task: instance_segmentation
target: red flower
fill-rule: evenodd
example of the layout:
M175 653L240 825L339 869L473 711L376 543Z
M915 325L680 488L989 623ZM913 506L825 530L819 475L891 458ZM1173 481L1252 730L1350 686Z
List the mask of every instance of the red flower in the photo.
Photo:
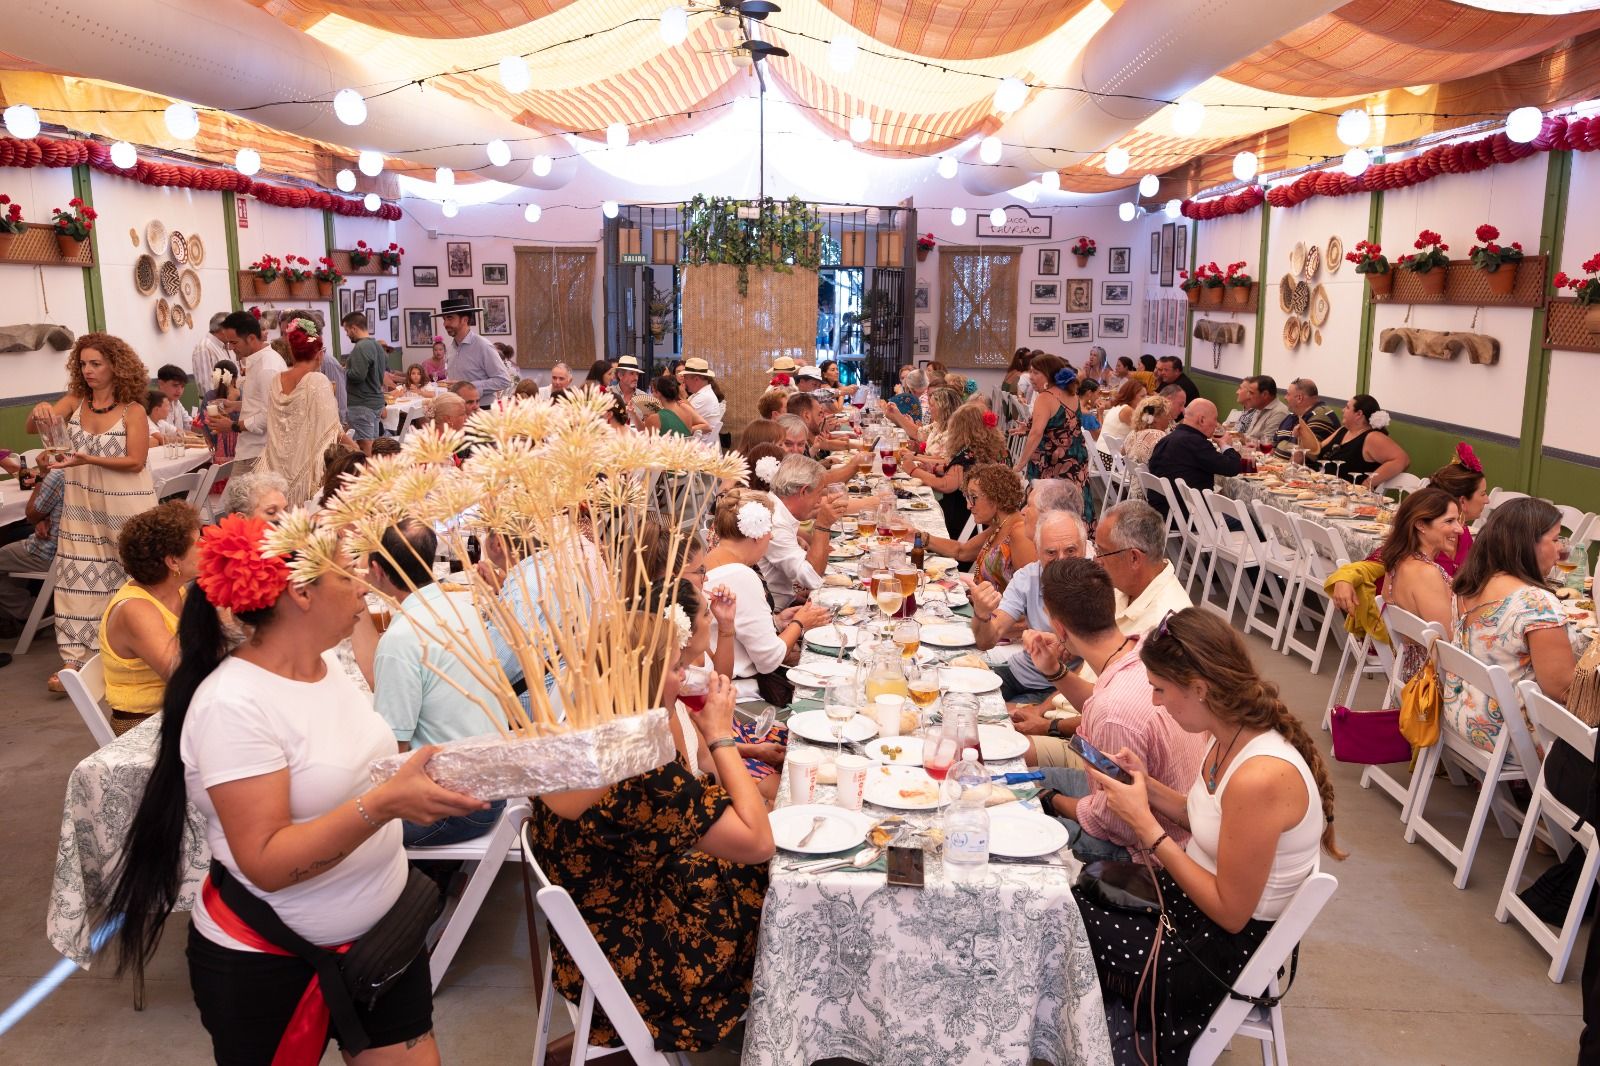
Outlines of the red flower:
M1189 276L1187 270L1181 270L1177 273L1180 279L1187 279Z
M1494 240L1500 236L1500 231L1492 225L1488 224L1478 226L1475 232L1477 239L1481 241L1489 242Z
M1419 235L1419 248L1428 244L1439 244L1442 240L1442 236L1434 231L1424 230Z
M1512 242L1511 247L1518 251L1523 251L1523 246L1518 242Z
M1563 288L1567 287L1569 280L1569 276L1564 272L1558 272L1555 277L1553 283L1556 288Z
M83 202L81 198L74 198L69 201L69 207L79 207L83 205Z
M356 244L358 248L366 248L367 246L365 240L357 240Z
M10 204L11 202L10 197L4 194L0 194L0 204Z
M200 558L197 582L213 606L226 608L237 614L263 609L274 605L289 581L289 569L283 557L263 557L261 547L266 527L264 520L229 514L217 524L203 529L200 540Z
M986 410L983 414L983 421L986 427L991 428L996 428L998 424L998 418L995 412Z

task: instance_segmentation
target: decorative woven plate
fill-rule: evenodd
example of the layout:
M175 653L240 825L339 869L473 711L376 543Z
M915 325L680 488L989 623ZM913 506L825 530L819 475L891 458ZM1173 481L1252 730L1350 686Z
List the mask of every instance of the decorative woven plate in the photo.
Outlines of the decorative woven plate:
M189 316L181 304L176 303L172 303L169 308L169 315L171 323L174 328L182 327L187 323Z
M157 288L157 269L154 257L147 253L139 255L134 265L134 279L138 292L143 295L151 295Z
M1321 269L1321 262L1322 256L1320 247L1313 243L1307 249L1303 273L1303 277L1309 280L1314 279Z
M1293 297L1297 279L1292 275L1286 273L1279 282L1279 293L1280 309L1286 313L1292 312Z
M166 298L159 298L156 304L155 314L157 327L160 332L165 333L171 328L170 311L170 306Z
M181 231L172 231L169 237L170 250L173 260L179 264L186 264L188 260L188 251L186 239Z
M179 282L179 290L186 307L190 309L197 307L201 296L201 284L197 273L191 269L182 271Z
M201 266L204 261L204 246L199 235L192 234L187 236L188 265L195 267Z
M166 229L163 223L158 220L151 220L145 228L145 238L151 252L159 256L167 252Z
M1314 342L1317 346L1321 346L1323 342L1323 336L1320 328L1314 331L1313 336Z
M1306 245L1302 242L1297 242L1290 251L1289 259L1290 263L1290 272L1298 277L1304 269L1306 258Z
M1340 238L1335 235L1330 237L1327 243L1325 259L1327 269L1331 273L1338 273L1344 259L1344 247Z
M1306 318L1300 319L1300 340L1301 344L1310 344L1312 340L1314 329L1312 322Z
M1309 318L1314 326L1320 327L1327 319L1331 309L1331 304L1325 286L1319 282L1313 291L1311 301Z
M1282 337L1285 346L1290 349L1296 348L1300 342L1300 320L1297 315L1291 314L1286 320L1283 328Z
M169 261L160 263L159 272L159 282L162 293L166 296L173 296L178 293L180 281L180 270L176 263Z
M1308 313L1310 305L1311 288L1308 282L1301 280L1295 286L1291 305L1291 310L1294 314L1303 316Z

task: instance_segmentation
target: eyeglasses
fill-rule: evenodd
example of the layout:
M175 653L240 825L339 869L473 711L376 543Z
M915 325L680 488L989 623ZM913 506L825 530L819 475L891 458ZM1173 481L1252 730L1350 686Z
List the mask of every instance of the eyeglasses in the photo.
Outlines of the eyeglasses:
M1109 551L1104 550L1095 542L1091 542L1094 547L1094 557L1096 561L1101 561L1131 551L1139 550L1135 547L1130 547Z

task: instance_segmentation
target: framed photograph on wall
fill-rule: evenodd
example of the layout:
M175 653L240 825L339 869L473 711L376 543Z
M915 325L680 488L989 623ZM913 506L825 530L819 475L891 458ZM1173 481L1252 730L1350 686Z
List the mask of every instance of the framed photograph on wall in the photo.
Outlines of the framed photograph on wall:
M1043 276L1058 276L1060 271L1060 249L1054 248L1041 248L1038 254L1038 275Z
M484 309L481 316L482 334L486 336L507 336L511 334L510 311L510 296L485 296L482 301Z
M430 309L409 309L405 309L406 346L431 349L434 334L432 313Z
M1036 281L1032 283L1030 303L1036 305L1055 305L1061 302L1060 282L1053 282Z
M351 308L353 312L365 313L366 309L366 295L364 287L357 287L352 291L351 298Z
M1126 305L1131 304L1131 282L1111 282L1102 282L1102 303L1113 305Z
M1154 275L1158 274L1159 269L1160 249L1160 234L1158 230L1151 233L1151 240L1149 268L1149 274Z
M930 310L931 300L931 289L928 279L920 277L916 280L914 291L914 300L913 305L914 311L925 312Z
M508 285L508 264L484 264L482 268L482 282L487 285Z
M1158 331L1158 324L1157 320L1158 306L1156 301L1146 299L1144 306L1144 318L1141 342L1145 344L1154 344Z
M1081 279L1067 279L1065 283L1065 310L1069 313L1088 313L1092 311L1094 283L1092 279L1083 278Z
M398 288L394 288L387 291L387 305L390 313L398 311Z
M367 303L371 303L378 298L378 278L368 278L366 286L367 296Z
M462 288L460 289L452 288L447 290L447 299L451 301L463 301L469 304L474 303L475 290L468 288Z
M1066 343L1087 343L1092 339L1093 323L1091 319L1074 319L1063 321L1061 329L1061 339Z
M1131 247L1113 247L1109 249L1108 264L1108 274L1131 274Z
M1101 314L1099 318L1098 336L1103 339L1127 339L1129 331L1129 316L1120 314L1116 315L1107 315Z
M387 300L380 298L375 302L378 309L378 316L379 320L386 320L390 317Z
M472 251L470 242L447 242L447 255L448 275L454 277L472 277Z
M348 288L341 288L338 293L338 305L339 317L341 322L346 315L352 312L352 290Z
M391 345L398 345L400 340L400 316L396 314L389 318L389 340Z
M1161 287L1171 287L1174 283L1174 245L1176 225L1170 222L1162 225L1160 233L1160 260L1159 283Z
M439 271L437 266L413 266L413 287L439 287Z
M1029 337L1056 337L1059 333L1059 315L1052 313L1029 313Z
M1186 223L1177 223L1175 235L1175 251L1174 256L1175 270L1184 271L1189 270L1188 241L1188 228Z

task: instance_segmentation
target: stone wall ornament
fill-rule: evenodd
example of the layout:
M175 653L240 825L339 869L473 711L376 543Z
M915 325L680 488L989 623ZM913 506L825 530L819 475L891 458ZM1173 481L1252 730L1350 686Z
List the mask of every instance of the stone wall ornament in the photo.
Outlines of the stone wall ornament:
M57 351L68 351L76 341L75 333L65 325L43 323L0 325L0 354L39 351L47 345Z

